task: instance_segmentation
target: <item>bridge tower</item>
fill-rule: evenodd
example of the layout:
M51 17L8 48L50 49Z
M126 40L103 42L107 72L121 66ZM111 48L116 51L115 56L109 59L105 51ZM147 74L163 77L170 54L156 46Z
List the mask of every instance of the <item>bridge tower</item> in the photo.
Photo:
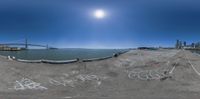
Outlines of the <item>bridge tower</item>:
M28 41L26 37L25 42L25 49L28 49Z

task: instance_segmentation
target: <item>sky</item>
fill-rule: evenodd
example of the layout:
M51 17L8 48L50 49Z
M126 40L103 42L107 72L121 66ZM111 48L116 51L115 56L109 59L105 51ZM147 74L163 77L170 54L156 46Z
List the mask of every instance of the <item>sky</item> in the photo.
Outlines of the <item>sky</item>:
M47 44L54 47L67 48L132 48L142 46L151 46L156 47L160 46L167 47L173 47L177 39L187 41L188 43L200 41L200 2L197 0L0 0L0 43L24 42L24 39L27 38L29 43L38 44ZM94 17L93 12L98 9L102 9L105 13L105 17L101 19Z

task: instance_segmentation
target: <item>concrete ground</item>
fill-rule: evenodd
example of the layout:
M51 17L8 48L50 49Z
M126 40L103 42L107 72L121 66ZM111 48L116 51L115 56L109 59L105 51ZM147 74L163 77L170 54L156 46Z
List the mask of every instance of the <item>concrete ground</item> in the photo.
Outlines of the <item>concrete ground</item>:
M57 65L38 63L22 63L5 59L6 58L0 58L0 99L190 99L199 99L200 95L200 66L199 68L200 60L200 56L189 51L179 50L157 50L153 51L143 50L132 50L128 52L119 56L119 57L106 60L91 62L81 63L83 62L69 64Z

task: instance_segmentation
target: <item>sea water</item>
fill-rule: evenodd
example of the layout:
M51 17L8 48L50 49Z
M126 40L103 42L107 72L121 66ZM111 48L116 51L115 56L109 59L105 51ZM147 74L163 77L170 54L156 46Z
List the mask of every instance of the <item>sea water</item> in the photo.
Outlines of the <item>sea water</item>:
M18 59L35 60L41 59L54 60L67 60L79 58L80 59L84 59L97 58L101 57L112 56L113 54L114 53L126 51L129 49L84 49L72 48L68 48L66 49L48 49L50 50L44 49L34 49L18 51L0 51L0 55L9 56L14 56Z

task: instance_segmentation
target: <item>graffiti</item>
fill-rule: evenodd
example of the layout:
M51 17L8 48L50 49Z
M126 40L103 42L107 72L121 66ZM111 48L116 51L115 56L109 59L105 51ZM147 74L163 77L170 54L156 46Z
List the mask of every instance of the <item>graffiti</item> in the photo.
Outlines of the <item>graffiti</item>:
M76 87L78 85L82 84L86 82L88 82L92 84L96 87L100 86L102 84L102 80L106 79L108 77L104 77L91 74L79 74L76 72L75 74L74 72L69 74L64 73L62 76L55 78L49 78L49 83L56 86L61 86L59 85L65 86Z
M14 89L17 90L24 90L28 89L35 90L46 90L49 88L47 88L43 86L42 87L40 83L37 83L33 81L30 79L26 78L22 78L19 82L17 79L14 83Z
M57 86L59 85L66 86L75 87L75 86L74 82L76 81L64 79L61 78L60 80L56 80L52 78L49 78L49 83Z
M168 76L170 76L168 74L168 70L143 70L139 71L132 71L128 72L128 76L130 79L134 79L147 80L159 80Z

